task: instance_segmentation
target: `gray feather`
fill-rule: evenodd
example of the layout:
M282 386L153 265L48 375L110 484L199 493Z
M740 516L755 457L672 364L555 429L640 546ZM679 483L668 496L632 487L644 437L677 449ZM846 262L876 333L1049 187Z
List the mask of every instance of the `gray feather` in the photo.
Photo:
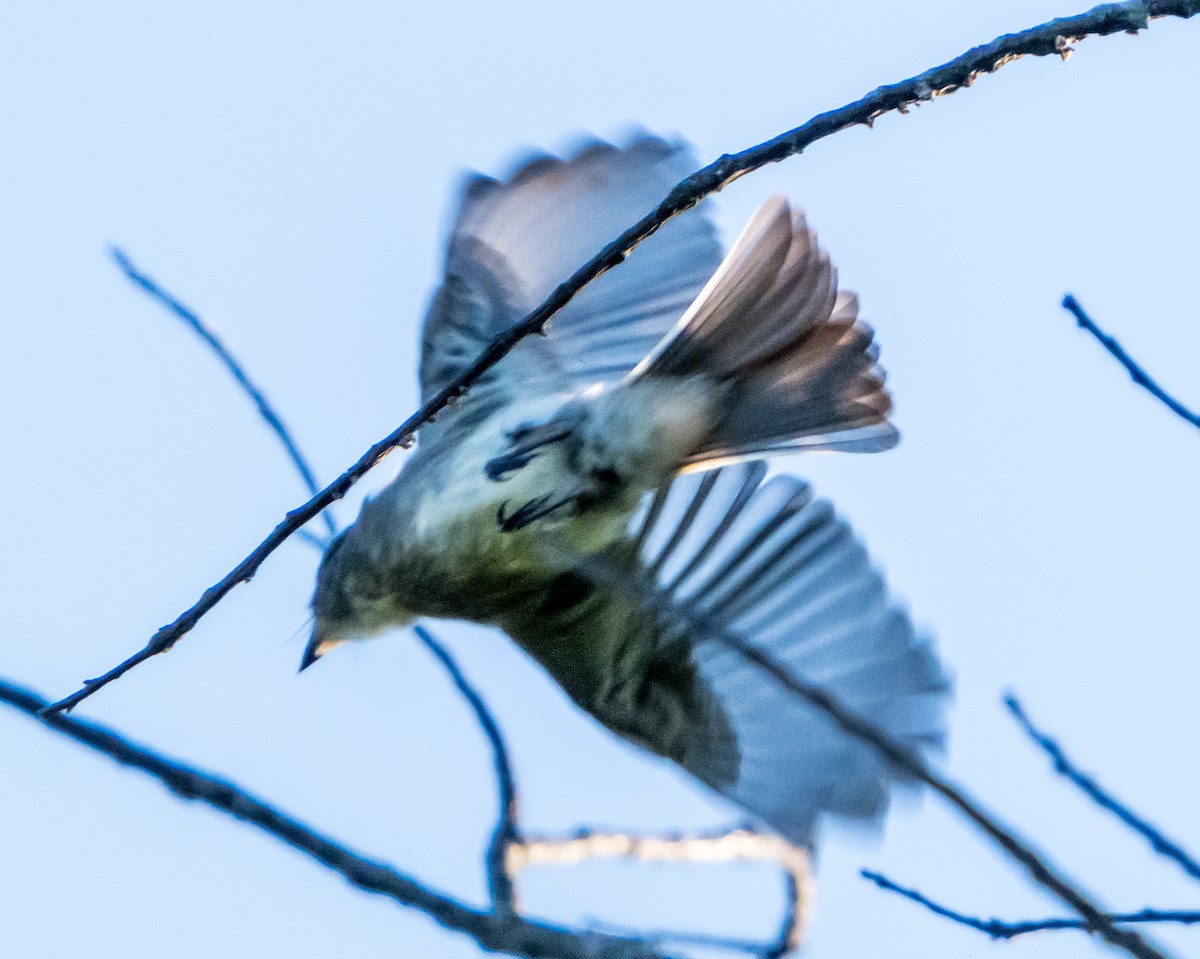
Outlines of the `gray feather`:
M700 374L734 382L726 414L706 444L688 460L694 466L799 449L881 450L896 444L897 434L887 420L890 405L870 328L857 320L857 299L851 294L838 294L835 271L799 212L793 214L785 199L776 197L759 209L696 301L636 370L635 377L676 377Z
M948 682L930 646L917 635L907 614L894 604L865 550L825 501L814 500L806 483L782 476L763 484L760 465L746 464L698 476L684 476L659 492L648 509L649 524L634 524L638 556L625 559L651 576L672 604L760 646L808 680L816 682L911 749L941 745ZM808 842L825 814L871 822L884 813L893 784L904 779L868 746L848 736L823 714L785 690L753 664L702 632L683 640L688 668L677 666L671 676L688 678L687 702L703 707L682 730L663 727L663 741L642 735L638 741L669 757L794 841ZM644 644L665 628L678 655L681 639L656 621L654 610L643 607L624 624ZM606 724L618 728L629 723L616 704L600 699L584 704Z
M608 242L654 207L696 164L683 146L643 135L623 147L597 142L586 144L567 160L543 156L527 160L502 181L476 175L466 183L448 243L444 283L432 301L423 332L421 382L423 399L452 382L498 333L519 321ZM591 283L552 320L547 338L528 337L485 376L461 407L480 405L491 411L518 396L574 390L622 377L644 357L688 308L722 259L714 229L700 208L673 219L637 249L624 265ZM422 442L437 438L441 425L424 428Z

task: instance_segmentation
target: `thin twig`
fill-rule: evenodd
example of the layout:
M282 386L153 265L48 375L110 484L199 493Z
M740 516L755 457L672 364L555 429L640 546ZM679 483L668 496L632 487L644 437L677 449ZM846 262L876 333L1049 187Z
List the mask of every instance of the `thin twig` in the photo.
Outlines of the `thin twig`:
M1064 298L1061 305L1075 317L1078 326L1092 335L1126 370L1134 382L1145 389L1174 413L1193 426L1200 428L1200 415L1190 410L1163 389L1125 350L1116 339L1099 328L1082 307L1073 295L1067 294Z
M300 450L278 412L215 332L195 313L135 266L123 250L114 246L110 251L114 260L127 278L180 319L208 346L255 405L259 414L279 440L303 481L310 495L316 496L320 489L310 464ZM331 538L337 531L332 515L325 511L324 519Z
M776 959L796 950L800 947L807 925L811 900L811 876L808 857L805 852L803 870L785 867L783 871L785 904L778 934L775 942L763 954L763 959Z
M765 959L776 959L798 948L806 920L810 900L810 860L807 851L772 833L762 832L744 825L708 833L675 833L640 835L583 829L569 835L525 836L508 849L508 871L513 875L533 866L558 865L575 865L591 859L618 858L660 862L721 863L740 861L770 862L780 866L785 878L785 910L775 942L766 943L728 938L721 940L724 948L750 952ZM713 945L720 938L670 932L645 932L638 935L646 940Z
M1177 863L1191 878L1200 880L1200 864L1180 846L1143 818L1139 816L1101 787L1092 777L1078 769L1065 754L1057 742L1035 727L1017 698L1011 694L1004 696L1004 704L1025 732L1050 757L1056 772L1068 779L1100 807L1112 813L1126 825L1146 839L1157 853Z
M502 732L491 711L476 688L472 685L448 650L424 626L415 625L412 630L446 670L456 688L468 703L489 744L498 791L498 816L485 858L493 908L498 912L516 912L516 902L514 884L508 858L509 848L521 842L518 820L518 796L508 751Z
M513 883L506 870L506 845L519 840L516 823L517 797L507 748L498 725L482 697L465 676L447 649L424 627L418 626L413 629L420 640L446 669L456 688L467 701L491 747L498 786L500 811L486 859L491 894L494 910L515 912ZM167 307L186 323L217 355L242 389L252 400L287 452L310 492L317 492L315 476L298 444L265 394L250 378L243 365L198 316L134 266L121 250L113 248L113 257L129 279ZM329 511L324 514L331 538L339 532ZM322 552L329 544L313 536L312 541Z
M441 893L383 863L368 859L231 783L196 768L162 756L101 725L45 712L47 702L32 692L0 679L0 701L40 720L41 724L112 758L119 763L147 772L181 798L197 800L258 828L334 870L357 888L389 898L400 905L420 910L442 926L469 935L484 949L538 959L666 959L646 942L525 919L510 912L477 910Z
M803 125L742 152L723 156L680 182L656 208L623 233L554 290L538 308L499 336L451 383L427 399L420 408L389 435L372 446L351 468L303 505L288 513L269 535L226 576L204 592L198 601L171 623L159 629L140 651L49 708L52 713L70 709L141 663L172 648L197 622L237 585L250 580L267 557L293 533L334 502L339 501L358 480L396 447L411 445L419 427L431 421L528 335L544 332L551 318L593 281L621 263L640 244L670 220L749 172L799 153L818 140L854 126L871 125L879 116L932 100L971 85L978 78L1024 56L1068 56L1070 44L1088 36L1140 32L1154 18L1170 16L1189 18L1200 12L1200 0L1131 0L1097 7L1080 15L1053 20L1022 32L1005 35L906 81L878 88L860 100L811 119Z
M1069 918L1056 918L1010 922L994 919L984 919L959 912L934 901L915 889L903 887L881 874L863 869L860 874L883 890L893 892L922 906L939 916L983 932L994 939L1010 939L1033 932L1056 930L1080 930L1091 931L1090 925L1082 920ZM1200 911L1176 911L1145 909L1138 912L1107 914L1107 920L1117 924L1178 923L1187 925L1200 923Z
M580 569L599 583L623 592L658 617L666 629L685 629L693 635L726 646L764 671L783 687L833 720L843 731L874 748L893 765L928 786L975 824L1026 871L1034 882L1046 888L1085 920L1085 925L1112 944L1141 959L1165 959L1165 955L1133 932L1117 928L1085 893L1075 887L1046 860L957 785L931 768L921 755L897 743L889 734L848 707L822 686L797 675L766 651L727 629L711 617L702 616L687 606L676 602L650 579L630 574L595 555L580 563Z

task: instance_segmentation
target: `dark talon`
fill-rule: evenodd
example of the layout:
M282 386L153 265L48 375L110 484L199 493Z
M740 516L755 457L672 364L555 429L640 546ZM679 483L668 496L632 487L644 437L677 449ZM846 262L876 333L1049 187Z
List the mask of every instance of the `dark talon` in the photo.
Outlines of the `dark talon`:
M508 533L516 531L572 502L574 497L569 495L549 505L545 505L551 497L547 494L527 502L510 515L506 514L507 501L501 504L497 511L497 521L502 531Z
M488 479L496 482L501 481L510 474L522 468L530 462L541 447L567 439L571 434L571 429L552 421L536 426L523 425L514 429L507 434L510 441L509 450L491 459L484 465L484 472Z
M523 467L532 459L532 455L521 456L510 452L490 459L484 466L484 472L488 479L494 482L498 482L504 479L511 473Z

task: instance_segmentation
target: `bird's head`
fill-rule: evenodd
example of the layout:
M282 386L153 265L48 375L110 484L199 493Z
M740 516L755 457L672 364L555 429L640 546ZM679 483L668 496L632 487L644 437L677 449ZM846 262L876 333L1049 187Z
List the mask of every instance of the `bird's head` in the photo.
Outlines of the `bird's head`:
M334 647L348 640L367 638L391 628L407 625L413 617L397 606L389 582L387 567L358 524L335 536L322 558L312 599L313 629L300 666L302 671Z

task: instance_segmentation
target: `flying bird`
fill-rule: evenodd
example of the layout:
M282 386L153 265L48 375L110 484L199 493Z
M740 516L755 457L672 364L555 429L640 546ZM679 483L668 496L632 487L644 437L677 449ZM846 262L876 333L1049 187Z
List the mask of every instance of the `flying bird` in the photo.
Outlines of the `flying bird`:
M409 624L420 615L463 619L499 627L533 657L580 707L618 735L670 760L794 842L810 844L824 815L878 821L901 774L711 633L685 624L707 622L757 645L913 750L940 745L948 683L936 656L894 601L850 528L798 478L765 475L764 456L807 450L880 451L897 443L872 330L859 319L857 298L837 289L836 272L799 211L778 196L763 203L725 256L702 206L670 220L621 266L589 285L556 316L546 337L526 337L455 405L419 430L417 447L394 482L365 504L357 521L330 544L321 563L313 598L314 630L301 668L339 644ZM424 398L447 386L500 333L534 309L579 264L658 202L694 165L686 147L643 135L622 146L592 141L566 159L536 156L501 180L475 175L465 183L448 243L444 273L424 325L419 379ZM638 594L642 588L695 616L681 622Z

